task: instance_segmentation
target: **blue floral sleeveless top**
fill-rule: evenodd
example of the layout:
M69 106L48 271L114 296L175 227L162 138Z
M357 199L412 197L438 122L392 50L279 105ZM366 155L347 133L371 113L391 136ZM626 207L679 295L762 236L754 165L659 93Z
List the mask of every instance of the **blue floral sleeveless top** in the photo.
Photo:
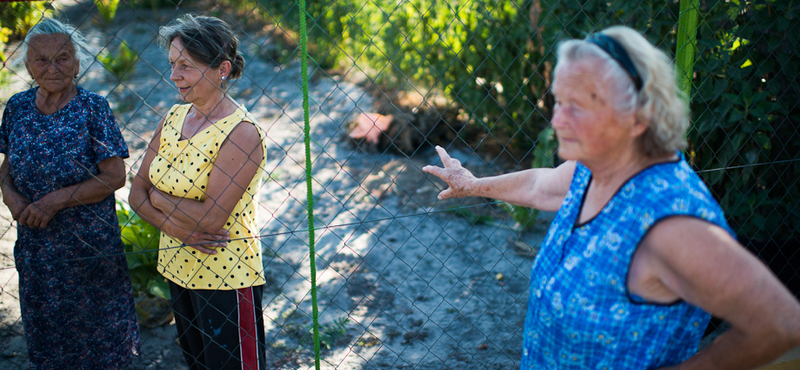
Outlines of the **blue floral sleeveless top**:
M646 302L628 292L626 283L629 267L636 249L651 227L670 216L682 215L700 218L723 228L732 234L721 209L704 184L681 155L679 160L654 165L633 176L612 198L595 218L581 225L575 225L591 178L591 172L582 163L577 164L571 186L561 207L552 223L545 240L532 268L529 301L524 330L521 369L652 369L680 363L695 353L710 316L699 308L682 301L669 304L655 304Z

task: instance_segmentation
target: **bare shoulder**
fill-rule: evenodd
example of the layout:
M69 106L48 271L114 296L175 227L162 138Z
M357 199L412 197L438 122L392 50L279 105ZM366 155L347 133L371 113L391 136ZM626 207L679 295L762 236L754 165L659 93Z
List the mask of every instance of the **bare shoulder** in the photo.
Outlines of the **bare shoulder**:
M678 216L666 219L654 225L643 241L635 259L642 258L643 265L649 269L647 274L656 279L679 298L702 308L709 312L724 318L734 320L747 310L752 314L762 308L752 304L756 300L773 303L786 299L788 292L766 266L754 255L745 249L729 232L717 225L704 220L688 216Z
M249 157L252 161L261 162L255 158L263 158L263 139L260 132L253 122L247 121L240 121L230 133L223 143L220 149L220 155L237 157L244 156L243 158Z
M262 141L261 134L253 122L245 121L240 121L228 136L227 141L235 143L241 146L251 148L255 146L260 145Z

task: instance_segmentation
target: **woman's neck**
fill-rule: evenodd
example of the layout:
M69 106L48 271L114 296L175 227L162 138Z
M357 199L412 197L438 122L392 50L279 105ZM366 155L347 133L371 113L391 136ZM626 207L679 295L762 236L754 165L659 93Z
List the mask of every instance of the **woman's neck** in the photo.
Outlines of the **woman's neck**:
M635 153L631 152L612 161L604 161L600 163L585 164L590 170L592 174L592 182L594 186L606 188L618 188L624 182L643 170L655 164L670 161L676 158L676 154L670 154L652 157L648 156L643 153Z
M77 87L73 82L69 87L61 91L51 92L39 87L36 93L35 102L36 106L42 113L47 115L52 114L65 107L71 99L77 95Z
M229 96L226 94L222 94L222 96L202 102L193 102L193 108L198 116L204 117L212 123L233 113L238 108L238 104Z

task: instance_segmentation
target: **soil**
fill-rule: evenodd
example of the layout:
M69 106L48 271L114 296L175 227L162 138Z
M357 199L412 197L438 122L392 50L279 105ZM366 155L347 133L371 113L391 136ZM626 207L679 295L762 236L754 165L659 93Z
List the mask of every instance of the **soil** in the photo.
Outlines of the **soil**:
M410 157L361 149L346 139L346 128L358 114L373 111L373 99L361 85L327 72L311 68L310 99L316 265L323 368L352 369L506 369L518 367L532 255L541 239L545 218L533 232L519 233L501 208L484 199L437 201L436 196L444 184L421 171L422 166L439 161L433 150L424 150ZM313 368L313 345L309 333L312 315L300 65L296 60L278 65L268 57L276 47L270 38L255 32L242 38L241 47L248 65L231 94L257 118L267 137L267 179L260 192L260 225L267 285L263 297L269 368L282 369ZM143 10L120 9L112 25L103 27L90 20L97 15L85 3L63 2L60 16L82 30L94 51L126 41L140 56L133 75L121 82L96 62L78 83L108 98L132 155L125 162L132 177L155 126L171 105L179 102L169 75L166 55L155 43L158 26L191 9ZM12 250L17 231L6 207L0 209L0 370L28 369ZM141 328L141 352L129 369L185 369L172 322L153 329ZM450 153L478 175L492 174L488 159L450 145ZM22 70L0 89L0 109L12 94L28 88L27 74ZM450 209L463 206L477 218L457 217ZM116 194L121 202L127 199L126 188Z

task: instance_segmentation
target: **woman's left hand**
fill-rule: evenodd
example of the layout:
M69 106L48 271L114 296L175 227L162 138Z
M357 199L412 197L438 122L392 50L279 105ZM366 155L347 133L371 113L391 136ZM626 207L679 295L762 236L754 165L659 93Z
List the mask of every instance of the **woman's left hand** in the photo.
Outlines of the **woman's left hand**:
M56 214L59 211L63 208L66 203L66 199L63 199L63 191L56 191L46 195L37 201L32 203L25 208L19 216L18 223L32 228L45 228Z

